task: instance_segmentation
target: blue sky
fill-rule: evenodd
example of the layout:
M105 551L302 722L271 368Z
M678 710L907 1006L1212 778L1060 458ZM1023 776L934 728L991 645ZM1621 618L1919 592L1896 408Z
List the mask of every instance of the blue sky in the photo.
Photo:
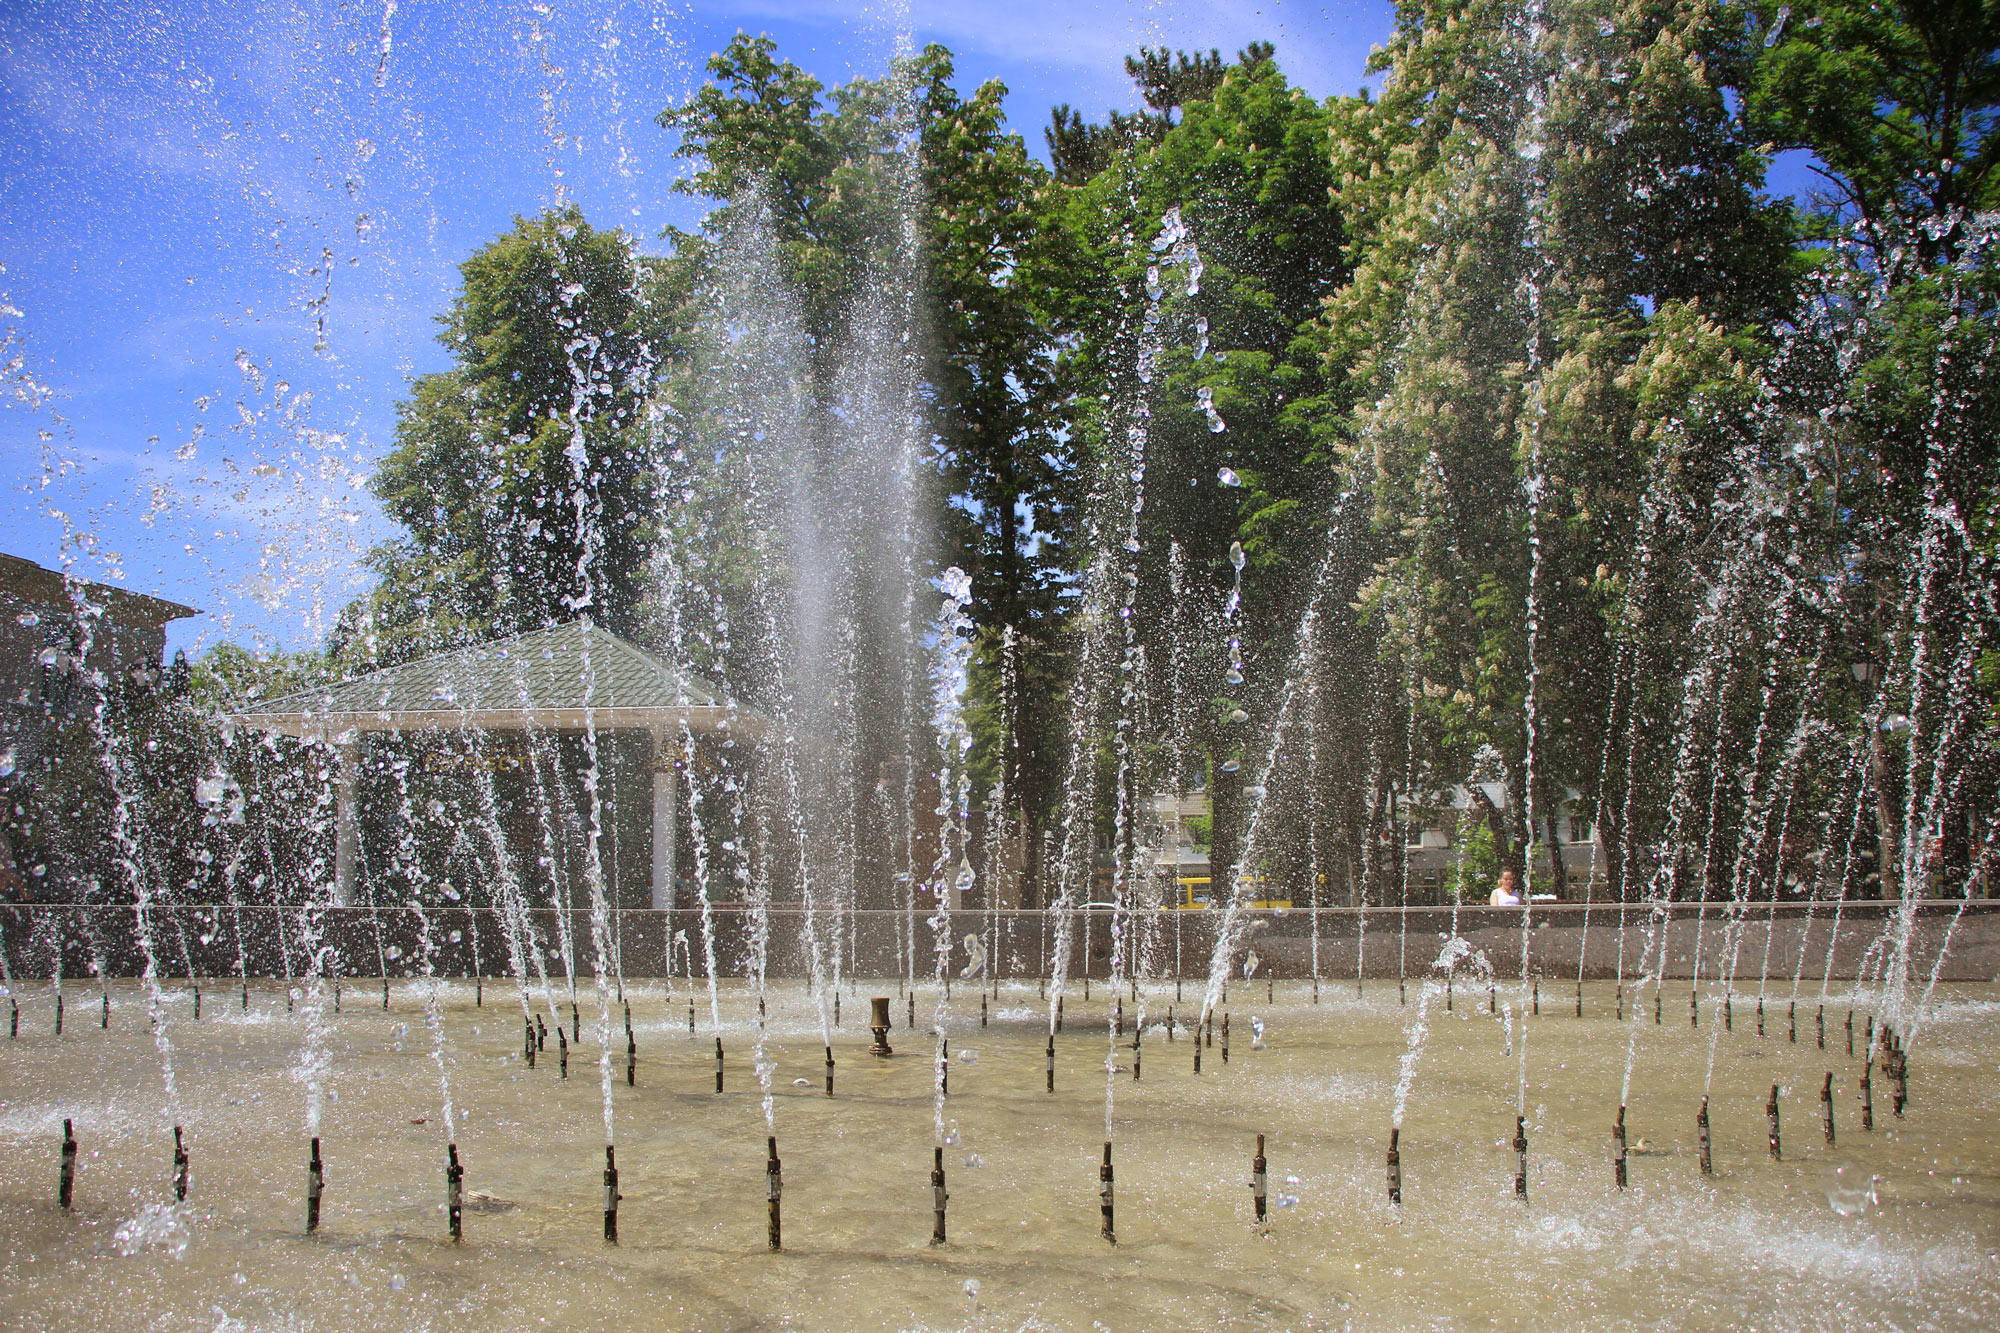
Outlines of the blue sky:
M357 556L390 532L365 487L411 377L443 367L432 318L450 302L458 261L510 223L568 193L598 226L623 225L651 249L663 224L693 225L701 204L669 189L685 169L652 116L699 84L705 58L740 29L774 35L782 52L830 85L883 69L899 28L955 51L963 91L996 76L1008 84L1010 121L1038 152L1050 106L1067 101L1093 116L1138 105L1120 58L1142 44L1233 52L1254 38L1274 41L1288 75L1316 95L1353 92L1392 19L1388 3L1129 3L1085 0L864 4L828 0L480 5L421 0L164 5L15 2L0 7L0 466L0 550L59 568L67 545L78 572L181 600L208 613L176 627L174 643L197 647L222 639L304 646L363 585Z

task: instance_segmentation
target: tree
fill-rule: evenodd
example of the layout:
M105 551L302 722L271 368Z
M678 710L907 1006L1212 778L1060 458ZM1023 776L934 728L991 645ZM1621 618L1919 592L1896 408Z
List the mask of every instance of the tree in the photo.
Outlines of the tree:
M396 448L382 460L371 487L407 535L369 553L380 584L343 615L331 652L344 666L379 665L496 634L517 632L588 613L620 632L629 632L653 531L656 473L640 417L659 365L630 240L620 232L597 231L571 206L525 219L460 265L461 287L438 335L456 362L452 369L420 378L398 412Z
M1930 262L1948 261L1964 242L1972 215L2000 204L2000 139L1993 134L2000 117L2000 8L1981 0L1891 1L1811 0L1793 7L1760 0L1748 7L1755 26L1736 68L1750 122L1777 147L1806 150L1829 189L1819 202L1825 223L1853 222L1880 262L1906 244Z

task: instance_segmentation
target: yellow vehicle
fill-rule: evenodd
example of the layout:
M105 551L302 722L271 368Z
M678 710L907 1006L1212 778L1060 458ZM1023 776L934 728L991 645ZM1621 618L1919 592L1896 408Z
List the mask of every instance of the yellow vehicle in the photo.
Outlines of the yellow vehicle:
M1176 878L1176 899L1172 906L1176 910L1202 910L1211 907L1210 890L1213 878L1206 876ZM1294 905L1290 899L1256 898L1244 904L1254 909L1289 909ZM1260 888L1263 883L1262 876L1249 881Z

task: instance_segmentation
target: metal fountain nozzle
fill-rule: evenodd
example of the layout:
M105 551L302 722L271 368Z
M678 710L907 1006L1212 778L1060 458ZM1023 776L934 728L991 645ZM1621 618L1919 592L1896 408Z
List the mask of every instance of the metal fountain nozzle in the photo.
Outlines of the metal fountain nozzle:
M870 1053L879 1057L887 1057L894 1053L888 1041L888 1033L892 1024L889 1008L891 1002L889 997L871 997L871 1017L869 1026L876 1040L870 1048Z

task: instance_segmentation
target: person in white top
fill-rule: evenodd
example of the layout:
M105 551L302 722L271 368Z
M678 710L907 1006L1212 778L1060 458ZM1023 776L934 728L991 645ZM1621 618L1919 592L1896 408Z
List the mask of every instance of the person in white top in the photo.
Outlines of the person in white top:
M1490 898L1490 905L1519 905L1522 901L1519 891L1518 873L1510 867L1501 871L1498 884L1492 892Z

